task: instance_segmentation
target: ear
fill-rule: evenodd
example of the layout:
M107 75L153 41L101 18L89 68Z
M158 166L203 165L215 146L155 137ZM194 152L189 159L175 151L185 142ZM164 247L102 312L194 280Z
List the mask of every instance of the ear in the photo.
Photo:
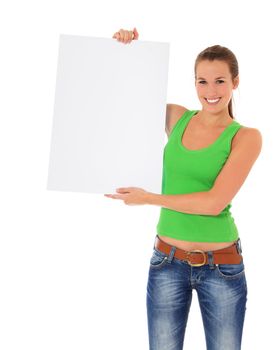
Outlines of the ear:
M239 83L239 76L238 76L234 78L233 83L233 89L236 89L238 87Z

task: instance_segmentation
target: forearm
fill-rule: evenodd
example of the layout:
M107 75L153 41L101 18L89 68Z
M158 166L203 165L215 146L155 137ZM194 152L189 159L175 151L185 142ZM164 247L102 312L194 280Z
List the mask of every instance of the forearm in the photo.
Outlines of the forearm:
M187 194L165 195L161 194L149 193L148 198L147 204L156 205L166 208L185 213L193 214L206 215L218 215L217 207L216 206L216 202L211 191L205 192L195 192Z

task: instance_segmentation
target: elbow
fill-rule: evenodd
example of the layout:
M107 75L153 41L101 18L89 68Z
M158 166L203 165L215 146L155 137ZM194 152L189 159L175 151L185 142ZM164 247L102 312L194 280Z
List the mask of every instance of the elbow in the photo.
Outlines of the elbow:
M227 204L223 203L222 203L219 201L215 201L213 207L213 214L214 216L218 216L225 208Z
M210 209L210 211L209 215L214 216L216 216L220 214L222 210L220 207L213 205L212 205Z
M223 204L220 199L210 193L211 194L210 199L210 211L212 216L218 216L223 210L225 206Z
M203 207L200 213L201 215L216 216L219 214L220 210L214 201L210 200L205 205L203 210Z
M217 216L221 213L223 209L219 208L213 208L212 214L213 216Z

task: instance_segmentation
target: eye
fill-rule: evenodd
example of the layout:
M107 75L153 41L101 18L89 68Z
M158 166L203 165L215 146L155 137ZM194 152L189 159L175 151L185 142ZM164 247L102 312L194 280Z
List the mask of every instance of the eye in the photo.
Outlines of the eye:
M224 80L218 80L216 81L220 83L219 84L225 83L224 82Z
M206 82L204 81L199 81L199 84L204 84Z

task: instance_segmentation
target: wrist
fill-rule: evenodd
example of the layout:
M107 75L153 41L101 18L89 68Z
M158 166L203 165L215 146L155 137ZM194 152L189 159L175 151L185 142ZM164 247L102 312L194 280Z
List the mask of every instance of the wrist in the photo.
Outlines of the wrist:
M149 192L148 191L146 198L146 204L152 205L156 205L158 203L158 199L160 196L160 195L155 193Z

